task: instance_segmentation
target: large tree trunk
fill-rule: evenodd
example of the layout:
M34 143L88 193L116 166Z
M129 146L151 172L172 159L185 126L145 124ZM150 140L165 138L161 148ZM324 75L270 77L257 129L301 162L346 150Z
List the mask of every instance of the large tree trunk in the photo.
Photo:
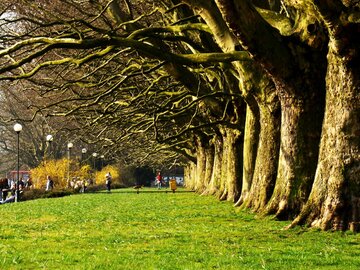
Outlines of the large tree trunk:
M328 229L343 230L350 229L356 231L360 231L360 82L360 69L356 66L360 62L359 51L360 42L354 43L354 50L349 50L348 56L339 55L332 51L340 42L334 41L329 45L327 80L326 108L321 140L319 160L314 184L307 204L291 225L306 224L326 230ZM345 38L358 37L359 33L355 31Z
M203 193L203 195L216 195L216 194L220 188L221 178L222 153L223 148L221 136L217 135L215 135L211 142L213 146L213 167L211 171L212 171L210 182L206 189Z
M204 178L202 182L204 187L202 193L202 195L208 194L209 187L211 182L211 178L213 173L214 162L215 156L214 158L215 151L214 147L210 142L205 149L205 159L206 157L205 171Z
M260 121L260 131L257 155L253 181L248 198L244 202L242 206L249 208L257 212L262 211L270 199L275 185L276 175L277 177L276 170L278 166L280 135L280 109L277 100L267 103L263 101L259 101Z
M256 113L251 110L250 106L247 106L245 127L244 136L243 164L243 176L242 183L241 196L237 202L236 202L235 206L242 205L243 201L247 199L252 184L255 167L257 150L259 136L259 132L260 128L259 124L258 109Z
M254 63L241 66L246 74L247 86L251 81L251 87L244 93L246 101L255 113L258 127L257 136L252 138L257 146L256 153L249 155L256 157L252 171L252 182L247 193L242 190L242 194L236 205L251 208L255 211L258 211L264 207L268 201L272 193L275 184L276 174L276 168L278 163L280 118L280 106L273 81Z
M196 158L197 162L196 167L196 176L195 181L194 190L198 192L203 192L205 188L206 178L205 179L206 173L206 164L207 166L206 157L206 145L204 137L196 136L195 142L196 148Z
M193 190L195 186L196 172L196 163L195 163L191 161L189 162L188 162L184 169L184 186L188 189Z
M310 94L307 98L300 99L286 95L280 95L282 113L281 126L281 138L279 162L276 184L273 195L267 207L266 213L270 214L274 214L280 219L286 219L294 217L300 210L306 202L308 198L314 178L318 153L318 148L322 119L323 99L314 93L320 92L315 86L311 92L315 94L310 98Z
M239 198L241 189L242 163L243 136L239 130L228 128L222 128L223 140L224 148L223 146L223 150L222 177L222 183L220 196L220 200L227 200L235 202Z

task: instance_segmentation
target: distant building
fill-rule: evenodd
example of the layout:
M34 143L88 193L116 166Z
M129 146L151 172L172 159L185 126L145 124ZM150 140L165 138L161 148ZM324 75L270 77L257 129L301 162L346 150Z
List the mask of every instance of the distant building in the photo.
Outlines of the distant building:
M28 180L30 177L30 171L20 170L19 173L19 179ZM17 173L19 172L15 171L10 171L9 173L8 171L7 178L12 179L17 179Z

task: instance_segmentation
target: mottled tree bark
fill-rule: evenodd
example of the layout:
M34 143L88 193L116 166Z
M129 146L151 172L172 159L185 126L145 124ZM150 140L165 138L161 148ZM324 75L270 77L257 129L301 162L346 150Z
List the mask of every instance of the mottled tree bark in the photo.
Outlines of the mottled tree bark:
M311 103L311 100L299 100L285 96L280 98L282 107L281 138L279 162L276 183L273 195L267 207L267 213L274 214L281 219L285 219L293 217L297 214L305 203L309 195L315 173L316 164L318 155L318 144L320 135L321 119L321 110L318 111L316 106L322 107L322 100L314 99Z
M261 212L269 201L274 189L277 174L276 171L278 166L280 135L280 110L279 103L276 96L274 100L264 100L265 97L270 96L270 92L265 95L261 98L258 99L260 119L260 130L257 155L252 184L248 198L244 201L243 206L250 208L254 211Z
M219 189L220 189L221 177L222 154L223 153L222 149L223 149L221 136L220 136L216 134L212 140L211 142L213 147L213 163L212 172L209 185L207 186L205 192L204 190L203 195L216 195Z
M214 163L214 154L215 152L214 147L210 142L205 149L206 161L205 168L205 172L203 181L203 190L202 194L206 195L209 188L211 180L211 177L213 173Z
M308 202L291 226L298 224L304 224L323 229L347 230L360 231L360 71L358 64L360 59L359 54L359 26L356 31L351 32L344 36L347 40L352 37L352 45L344 56L333 50L340 44L338 39L330 42L328 59L326 108L320 147L320 153L315 180Z
M206 175L207 155L205 138L202 137L197 135L196 137L195 135L196 155L197 162L196 167L196 176L195 181L194 190L198 192L203 192L205 189L207 180L206 179Z
M248 198L249 194L252 184L255 167L259 135L260 128L259 123L258 108L255 113L254 113L250 107L251 106L247 106L245 127L244 136L243 166L243 175L242 184L241 195L239 199L234 206L239 206Z
M239 198L241 189L242 169L242 163L243 137L240 131L235 129L227 128L222 128L221 132L223 136L222 176L220 190L220 200L227 200L235 202Z
M196 172L196 163L189 161L185 167L184 170L184 186L189 189L192 190L193 190L195 186Z

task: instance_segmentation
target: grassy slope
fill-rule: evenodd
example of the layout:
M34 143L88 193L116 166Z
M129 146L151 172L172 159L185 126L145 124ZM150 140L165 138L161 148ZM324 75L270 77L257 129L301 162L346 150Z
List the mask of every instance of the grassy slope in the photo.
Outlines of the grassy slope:
M252 214L236 211L229 202L218 202L214 197L202 197L194 193L180 192L174 193L144 192L153 190L148 189L138 195L131 189L114 190L111 194L102 193L77 195L52 199L42 199L14 204L0 205L0 211L2 223L0 229L0 269L228 269L360 269L360 236L349 233L309 231L298 229L287 231L281 229L288 223L262 219L257 220Z

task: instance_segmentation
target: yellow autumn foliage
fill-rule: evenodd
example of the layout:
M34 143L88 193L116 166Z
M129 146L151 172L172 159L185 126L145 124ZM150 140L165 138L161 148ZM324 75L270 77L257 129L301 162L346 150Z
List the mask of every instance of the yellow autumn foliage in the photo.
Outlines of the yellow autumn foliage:
M82 180L91 178L91 169L89 165L80 166L80 164L74 160L70 161L70 165L68 159L64 158L59 160L47 160L43 162L37 167L31 170L31 175L33 182L35 188L45 188L46 184L46 179L48 175L53 179L55 188L67 188L68 176L70 176L70 179L77 177Z
M120 175L119 171L116 167L109 165L108 165L101 170L102 171L97 171L95 175L95 183L98 184L105 184L105 176L109 171L112 177L112 182L115 183L119 183L120 181Z

